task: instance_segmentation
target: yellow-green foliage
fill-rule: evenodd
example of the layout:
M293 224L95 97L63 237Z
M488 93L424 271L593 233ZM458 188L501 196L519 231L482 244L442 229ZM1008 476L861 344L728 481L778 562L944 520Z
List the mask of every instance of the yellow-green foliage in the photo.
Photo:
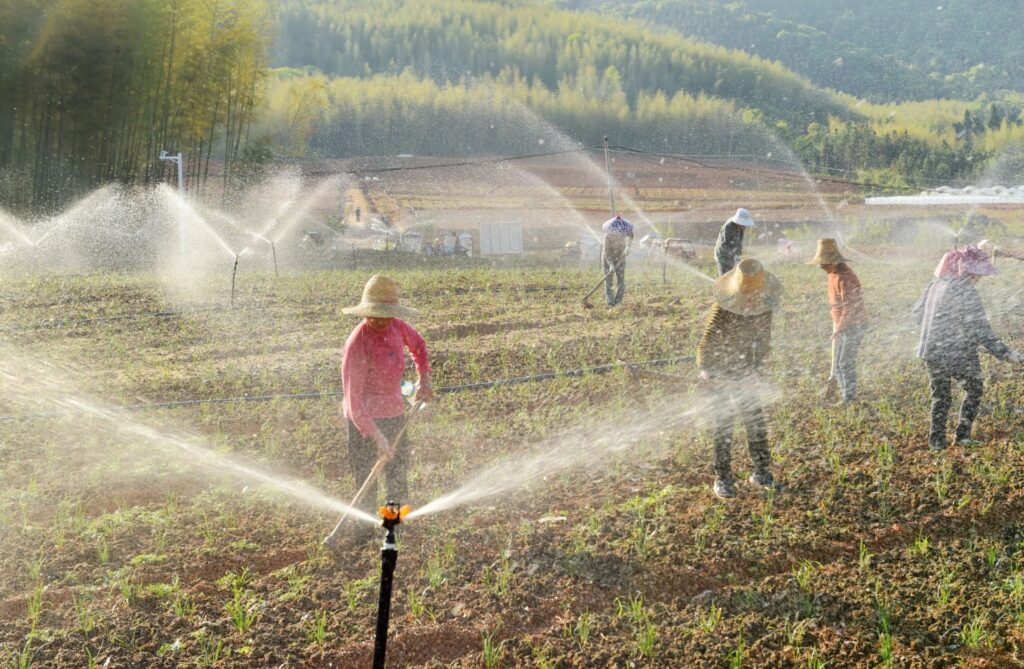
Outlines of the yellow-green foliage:
M225 161L229 174L259 98L260 86L266 72L270 18L264 0L42 0L9 0L0 4L0 169L31 170L31 188L13 193L0 193L5 204L32 199L37 206L59 205L80 190L114 179L129 181L159 175L166 167L157 157L161 149L186 152L189 174L201 174L212 156Z
M383 152L449 153L542 151L568 147L563 132L576 139L597 141L608 133L619 143L642 147L683 149L695 152L722 152L741 147L747 151L770 152L777 142L756 117L744 118L731 102L704 95L695 97L681 91L674 94L640 92L633 106L627 104L617 72L611 67L600 73L590 67L574 82L564 81L555 91L508 70L470 82L437 83L409 72L365 78L348 77L329 79L320 74L302 75L287 69L271 79L260 132L271 134L278 145L297 155L310 150L326 155L353 155Z
M741 52L685 38L676 33L652 30L641 23L553 9L548 5L450 0L411 2L407 0L334 0L288 5L282 12L279 51L283 64L294 66L311 65L336 76L363 76L412 69L422 76L441 81L456 81L464 77L497 76L510 67L532 85L538 82L551 91L568 85L585 87L595 75L606 79L612 72L624 95L616 103L634 105L642 92L709 94L761 108L772 118L805 124L814 117L823 120L828 113L854 117L831 93L818 89L780 65Z

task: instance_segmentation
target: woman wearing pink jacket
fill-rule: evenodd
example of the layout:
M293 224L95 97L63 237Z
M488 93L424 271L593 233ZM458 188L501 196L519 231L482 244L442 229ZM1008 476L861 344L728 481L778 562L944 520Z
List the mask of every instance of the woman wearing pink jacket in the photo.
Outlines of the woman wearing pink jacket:
M407 475L409 447L405 435L394 444L403 424L404 405L401 386L406 367L404 349L409 350L418 375L414 401L429 401L433 398L427 349L423 337L410 325L399 318L418 315L418 311L400 303L398 282L380 275L373 275L366 284L360 304L341 310L346 314L361 316L365 319L352 331L345 343L342 362L343 409L348 429L348 444L352 473L357 487L366 479L377 460L382 457L388 460L384 470L388 499L407 501ZM372 492L364 498L364 510L372 510L376 496Z

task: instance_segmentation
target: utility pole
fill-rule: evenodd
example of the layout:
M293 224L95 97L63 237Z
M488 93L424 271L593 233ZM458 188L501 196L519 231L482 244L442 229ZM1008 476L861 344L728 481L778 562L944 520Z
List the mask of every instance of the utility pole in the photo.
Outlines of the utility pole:
M604 136L603 140L606 165L606 173L610 202L610 213L613 218L616 214L614 195L612 184L612 179L610 169L609 146L608 141L608 137Z

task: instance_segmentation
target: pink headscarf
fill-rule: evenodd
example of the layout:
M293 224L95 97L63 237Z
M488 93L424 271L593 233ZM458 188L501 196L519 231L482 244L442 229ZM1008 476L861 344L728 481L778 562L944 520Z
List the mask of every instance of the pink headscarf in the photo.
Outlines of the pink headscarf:
M998 270L989 260L988 254L976 246L971 245L964 248L960 253L960 258L958 264L958 276L963 277L969 275L977 275L981 276L997 274Z
M934 276L939 279L950 279L959 276L959 265L962 252L958 250L954 250L944 254L934 272Z
M971 275L983 276L996 274L998 270L989 260L988 255L977 247L972 245L960 250L951 251L944 254L934 273L935 277L941 279L961 278Z

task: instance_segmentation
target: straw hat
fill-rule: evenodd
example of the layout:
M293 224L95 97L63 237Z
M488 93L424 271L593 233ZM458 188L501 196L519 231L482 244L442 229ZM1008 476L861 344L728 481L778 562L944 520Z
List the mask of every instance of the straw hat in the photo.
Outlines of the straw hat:
M733 223L746 227L754 226L754 223L749 212L746 208L738 208L735 214L726 222Z
M341 309L344 314L375 318L409 317L418 315L419 311L401 304L399 297L399 284L390 278L380 275L373 275L365 285L361 301L358 305Z
M815 256L805 264L818 265L846 263L850 261L840 254L836 240L831 238L823 238L818 240L817 245L817 251Z
M713 293L717 302L723 309L744 316L751 316L763 313L779 306L784 288L775 276L764 271L762 264L755 259L745 258L738 263L736 267L720 277L713 285Z

